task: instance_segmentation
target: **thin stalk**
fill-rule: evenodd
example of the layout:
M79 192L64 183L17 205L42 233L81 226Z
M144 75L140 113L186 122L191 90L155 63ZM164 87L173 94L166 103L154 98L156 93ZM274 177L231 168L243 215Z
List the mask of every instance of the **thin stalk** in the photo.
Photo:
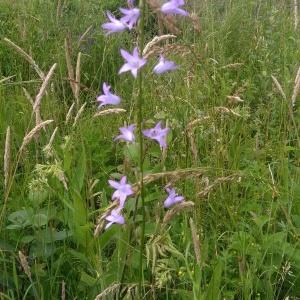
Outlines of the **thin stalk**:
M139 157L140 179L140 198L142 210L142 222L141 229L140 248L139 271L139 293L141 300L143 293L142 289L143 277L143 257L145 234L145 203L144 199L143 168L143 149L144 149L142 132L143 112L143 72L140 72L138 79L138 90L137 106L138 110L137 115L138 130L139 142ZM145 39L144 35L145 15L145 0L140 0L139 3L140 12L141 16L139 24L138 33L139 33L138 37L139 43L140 56L142 56L144 44L144 39Z

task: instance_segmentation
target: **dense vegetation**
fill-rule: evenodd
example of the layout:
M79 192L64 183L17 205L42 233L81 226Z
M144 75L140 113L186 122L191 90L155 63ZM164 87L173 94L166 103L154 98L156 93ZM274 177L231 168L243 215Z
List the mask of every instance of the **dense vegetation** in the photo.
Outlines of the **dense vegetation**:
M107 9L118 14L118 7L126 5L125 1L117 0L0 0L0 151L2 155L0 183L0 299L206 299L300 299L300 171L299 140L300 27L295 26L294 2L282 0L215 0L191 1L185 7L194 14L188 18L177 17L166 25L151 8L151 1L146 5L145 39L146 45L156 34L173 33L177 36L155 46L155 53L163 51L181 67L175 72L156 77L152 72L157 56L149 56L143 77L143 127L150 128L160 120L170 128L167 149L162 152L157 143L145 140L143 157L144 175L144 208L141 204L139 186L139 143L129 144L113 141L121 126L137 122L139 83L128 74L117 75L123 61L118 49L132 50L137 38L135 31L105 37L101 28ZM126 223L104 229L103 217L112 206L111 197L113 190L108 184L109 179L119 180L124 173L136 191L135 196L128 199L124 212ZM126 110L93 116L99 111L95 98L101 94L102 82L109 82L122 99L119 108ZM167 196L164 189L170 183L185 199L185 205L166 210L162 205ZM40 121L30 101L35 101L46 75L56 62L56 67L47 85L47 91L41 100ZM31 131L41 121L53 120L29 136ZM144 246L140 245L144 216L145 220Z

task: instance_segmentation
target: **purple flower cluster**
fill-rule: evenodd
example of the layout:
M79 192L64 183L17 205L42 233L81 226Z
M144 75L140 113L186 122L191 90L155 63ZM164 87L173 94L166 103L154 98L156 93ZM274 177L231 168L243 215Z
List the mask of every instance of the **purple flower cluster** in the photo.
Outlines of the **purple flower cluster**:
M108 21L101 26L104 31L106 35L122 32L126 30L131 30L136 27L140 17L140 9L134 6L134 0L127 0L128 8L118 8L122 15L118 20L111 12L107 11L106 14ZM125 220L121 213L125 205L126 199L134 194L132 187L127 181L126 176L123 176L120 181L109 180L108 184L115 189L111 199L118 202L118 207L112 210L106 218L107 224L105 228L109 228L113 224L124 224ZM124 64L117 73L121 74L126 72L130 72L134 78L137 78L139 70L147 64L146 58L142 57L139 50L136 46L131 54L123 49L120 50L121 55L124 60ZM162 128L162 122L158 122L153 128L142 130L144 136L157 142L162 150L167 147L167 136L170 130L168 127ZM174 15L189 16L188 12L181 8L185 4L185 0L171 0L164 3L160 9L161 13L167 15ZM120 105L121 99L119 96L111 92L111 86L104 82L102 88L103 94L97 97L99 104L99 108L108 105ZM168 60L161 54L159 60L153 69L153 73L157 75L176 70L178 66L175 62ZM119 128L121 134L115 137L114 140L122 140L131 143L135 142L135 136L134 132L136 128L135 123L128 126ZM169 208L177 203L184 201L184 197L177 194L174 188L165 187L168 194L168 196L164 202L164 207Z

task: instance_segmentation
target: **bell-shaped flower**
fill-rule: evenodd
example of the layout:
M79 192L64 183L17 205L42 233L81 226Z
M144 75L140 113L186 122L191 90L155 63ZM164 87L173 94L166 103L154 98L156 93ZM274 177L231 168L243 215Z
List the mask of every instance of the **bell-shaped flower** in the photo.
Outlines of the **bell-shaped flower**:
M119 9L124 16L120 19L120 21L127 25L130 31L135 25L136 25L140 15L140 10L137 8L131 8L129 9L121 8Z
M119 104L121 100L119 96L116 95L111 93L110 91L111 87L106 83L104 81L103 86L103 95L101 95L97 97L97 101L101 103L99 106L100 107L104 106L105 105L117 105Z
M126 200L128 196L133 195L134 193L130 184L126 183L127 179L126 180L126 176L123 176L119 182L111 180L108 181L110 186L114 188L115 190L115 191L112 196L112 200L114 200L118 199L120 204L119 207L122 208L123 208Z
M158 122L155 127L150 129L144 130L143 131L144 136L145 136L151 139L156 140L159 144L161 148L166 148L167 146L167 135L169 131L169 128L162 128L161 126L161 122Z
M107 12L107 16L110 22L104 23L101 27L106 31L106 35L109 35L113 33L122 32L127 29L127 25L120 20L116 19L113 14L112 14L109 12Z
M104 219L109 222L106 224L105 229L108 229L111 225L115 223L118 224L125 224L125 220L123 216L120 214L121 208L116 208L118 209L113 209L110 214Z
M162 5L160 10L161 10L162 13L167 14L178 14L184 16L188 16L189 14L188 12L180 8L182 6L185 4L184 0L170 0Z
M165 208L169 208L175 204L180 202L184 201L184 197L183 196L179 196L176 192L174 188L170 188L166 187L166 190L168 193L169 194L167 198L164 202L164 206Z
M143 67L146 63L147 62L146 59L142 58L139 57L139 52L137 47L135 48L134 49L132 54L131 54L126 51L122 49L120 51L122 56L126 62L121 68L119 71L119 74L129 71L130 71L135 78L137 77L138 70Z
M123 127L119 128L121 134L116 137L115 140L121 139L122 140L129 142L134 142L135 140L134 129L135 131L136 126L133 124L127 127Z
M162 74L166 72L175 70L179 67L175 64L175 62L167 60L161 55L160 58L159 63L154 67L153 72L156 74Z

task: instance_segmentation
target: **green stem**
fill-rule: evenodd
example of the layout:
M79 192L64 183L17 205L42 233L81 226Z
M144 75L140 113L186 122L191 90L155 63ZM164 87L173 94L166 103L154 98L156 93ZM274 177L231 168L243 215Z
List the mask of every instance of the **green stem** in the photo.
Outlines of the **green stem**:
M143 147L144 149L142 132L143 112L143 72L140 72L138 79L138 88L139 90L137 102L138 113L137 117L139 141L139 158L140 180L140 196L142 211L141 237L140 240L140 248L139 271L139 291L140 297L142 300L143 291L142 287L143 281L143 258L145 235L145 205L144 196L143 173ZM145 0L140 0L139 5L141 15L139 25L138 31L139 37L139 43L140 56L142 56L144 45L144 36L145 14Z

